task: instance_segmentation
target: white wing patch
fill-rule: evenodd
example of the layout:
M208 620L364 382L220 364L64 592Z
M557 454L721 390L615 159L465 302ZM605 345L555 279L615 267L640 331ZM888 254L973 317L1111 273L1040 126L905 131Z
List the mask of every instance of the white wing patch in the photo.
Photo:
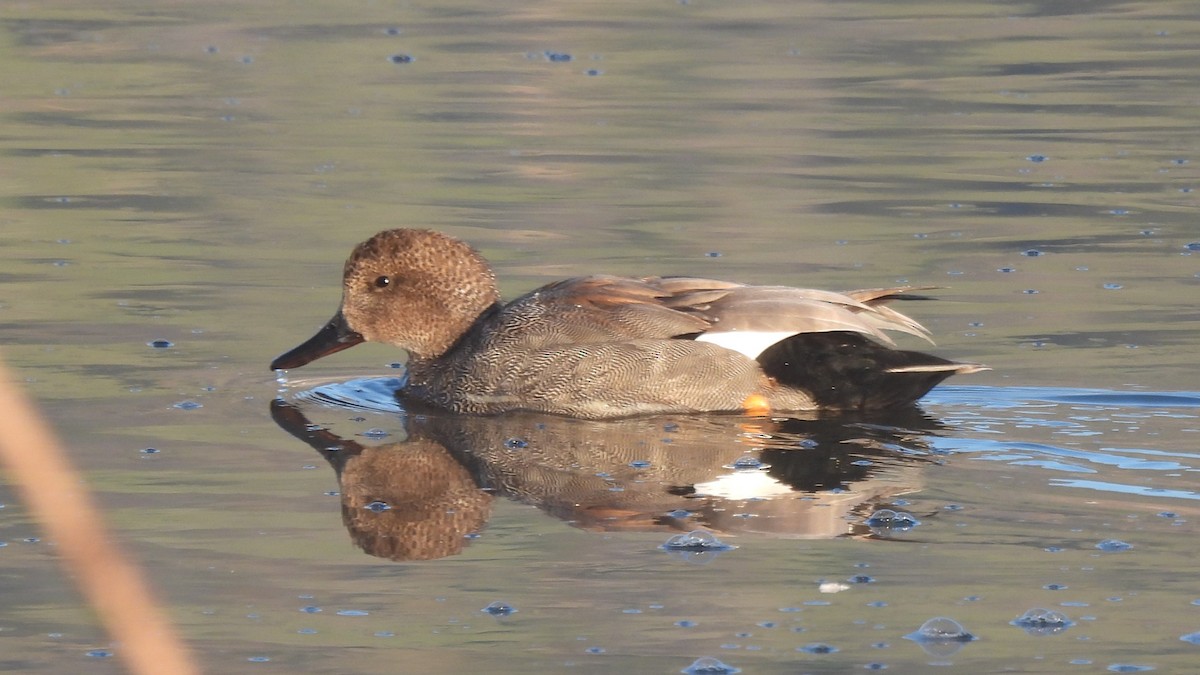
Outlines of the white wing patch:
M773 345L787 338L797 334L797 331L748 331L738 331L706 332L696 337L696 341L709 342L742 354L751 359L756 359L764 351Z

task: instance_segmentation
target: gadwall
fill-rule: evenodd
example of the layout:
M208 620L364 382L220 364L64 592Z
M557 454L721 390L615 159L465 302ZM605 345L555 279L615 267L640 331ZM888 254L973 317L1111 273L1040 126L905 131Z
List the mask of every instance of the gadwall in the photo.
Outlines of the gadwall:
M751 414L792 411L843 412L910 405L948 376L987 369L918 352L897 349L885 330L929 338L929 332L914 320L885 305L912 287L855 290L843 293L777 286L753 286L701 278L584 276L551 283L505 304L501 301L492 269L478 252L457 238L429 230L396 229L381 232L355 247L344 268L342 308L312 338L274 360L271 369L291 369L366 341L389 343L408 351L407 384L401 395L458 413L487 414L524 410L595 419L659 413L736 411Z

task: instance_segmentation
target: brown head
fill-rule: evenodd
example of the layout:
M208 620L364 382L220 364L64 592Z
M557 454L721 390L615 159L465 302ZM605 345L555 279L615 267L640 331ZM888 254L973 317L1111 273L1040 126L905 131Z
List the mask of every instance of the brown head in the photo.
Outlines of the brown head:
M308 341L276 359L271 365L272 369L296 368L316 359L366 341L388 343L401 348L418 358L435 358L443 354L472 324L483 311L500 299L493 272L485 260L467 244L455 238L429 230L395 229L381 232L356 247L344 266L342 307L330 322Z

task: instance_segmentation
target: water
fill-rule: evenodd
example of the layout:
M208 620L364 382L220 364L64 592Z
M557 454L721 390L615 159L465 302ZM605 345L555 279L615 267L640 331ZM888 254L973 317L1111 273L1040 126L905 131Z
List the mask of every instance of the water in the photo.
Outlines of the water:
M1199 277L1195 116L1200 75L1195 10L1185 3L1096 4L716 2L346 5L261 2L237 8L126 1L104 8L71 2L1 14L4 93L0 305L4 355L41 403L208 672L393 672L400 661L413 672L630 672L922 670L932 661L975 672L1047 672L1071 668L1186 670L1195 663L1200 585L1194 578L1200 397L1195 385ZM378 228L430 226L468 239L493 261L506 297L572 273L682 274L836 289L912 284L941 286L936 301L905 306L936 335L938 355L994 367L933 391L917 415L834 421L672 417L606 425L520 416L459 424L400 410L388 392L402 373L393 349L363 345L275 381L265 364L312 332L336 307L342 256ZM0 489L0 561L6 669L118 672L117 652L54 564L54 552L8 487ZM979 639L932 654L905 637L933 617L950 617ZM672 535L705 530L736 549L679 554L661 548ZM872 528L865 521L880 509L912 515L915 528ZM1034 631L1010 623L1034 609L1072 622ZM519 613L480 612L499 600Z

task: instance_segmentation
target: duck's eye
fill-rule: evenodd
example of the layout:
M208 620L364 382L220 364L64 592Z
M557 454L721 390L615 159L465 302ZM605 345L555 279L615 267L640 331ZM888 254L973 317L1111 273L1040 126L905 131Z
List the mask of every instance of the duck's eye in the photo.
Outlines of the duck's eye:
M374 285L378 288L384 288L390 285L391 281L390 277L386 276L380 276L374 280Z

